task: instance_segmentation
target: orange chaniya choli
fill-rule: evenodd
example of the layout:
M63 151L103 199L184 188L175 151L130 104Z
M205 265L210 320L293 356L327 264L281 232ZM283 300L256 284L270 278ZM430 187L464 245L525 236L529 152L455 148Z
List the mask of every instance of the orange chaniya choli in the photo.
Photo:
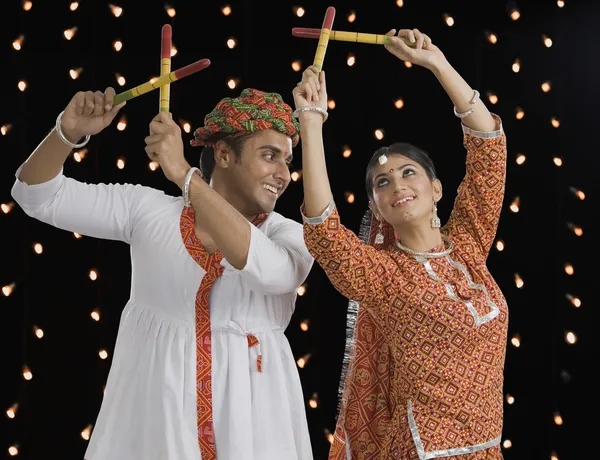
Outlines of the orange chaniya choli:
M495 237L504 196L506 169L506 139L499 116L494 115L498 131L488 133L473 131L463 125L464 142L467 152L466 175L460 186L450 219L441 231L454 242L454 250L446 257L430 259L418 259L398 249L393 243L393 231L388 226L383 250L365 243L343 226L333 202L320 218L304 218L305 241L309 250L339 292L360 306L353 333L350 364L346 374L340 412L329 459L370 460L451 458L462 459L502 459L500 444L503 415L503 375L508 323L507 305L503 294L486 267L486 259Z

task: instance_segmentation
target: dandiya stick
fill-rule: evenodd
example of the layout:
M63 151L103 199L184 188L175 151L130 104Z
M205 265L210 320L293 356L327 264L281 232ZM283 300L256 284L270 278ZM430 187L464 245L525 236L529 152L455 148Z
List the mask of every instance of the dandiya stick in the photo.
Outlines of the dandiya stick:
M153 81L149 81L126 91L115 96L114 101L114 105L117 105L124 101L126 101L139 96L155 89L157 89L166 84L174 82L204 69L208 67L211 63L209 59L202 59L182 68L176 70L160 77Z
M371 44L385 45L393 43L391 41L392 36L376 34L342 31L337 31L331 30L329 33L329 40ZM292 29L292 35L296 37L305 38L311 38L315 39L320 38L321 30L314 28L301 28L297 27ZM398 37L408 46L413 48L416 46L416 42L412 43L407 37Z
M327 8L321 30L319 32L319 40L315 57L313 62L313 66L314 66L320 71L322 67L329 39L331 29L332 29L334 19L336 10L331 6Z
M171 59L172 37L172 28L168 23L162 26L161 45L161 71L160 75L163 76L169 74L171 70ZM170 84L165 84L160 87L160 101L159 110L162 112L169 112L170 98Z

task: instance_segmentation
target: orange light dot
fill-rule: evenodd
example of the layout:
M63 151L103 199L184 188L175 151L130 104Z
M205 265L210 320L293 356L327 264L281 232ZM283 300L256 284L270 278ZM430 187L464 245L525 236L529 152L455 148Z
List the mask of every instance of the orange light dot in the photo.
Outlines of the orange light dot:
M521 67L520 66L520 61L521 60L517 59L513 62L512 66L512 70L514 73L518 73L519 72Z
M295 171L291 173L291 177L292 181L297 182L301 177L301 173L299 171Z
M169 17L173 18L176 16L176 12L175 8L174 8L170 6L166 6L166 11Z
M487 32L487 37L488 41L492 44L496 44L498 42L498 38L497 35L491 32Z
M19 81L18 83L18 87L20 91L24 92L27 87L27 83L24 81Z
M335 109L336 105L335 101L333 99L329 99L331 100L328 100L328 108L331 110Z
M14 284L16 283L11 283L10 285L6 285L2 287L2 291L3 295L7 297L11 295L16 285Z
M97 310L92 311L91 314L92 319L97 322L100 321L100 314L99 310L95 309Z
M521 16L520 11L516 8L514 8L510 13L510 15L511 19L515 21L519 19Z
M522 118L526 115L525 114L524 110L519 107L516 110L516 119L519 120L524 119Z
M109 8L110 8L113 15L118 18L119 17L122 15L123 11L123 10L121 7L114 5L109 4Z
M524 286L524 282L523 280L518 273L516 273L514 278L516 287L520 289Z
M119 40L118 40L113 43L113 45L114 49L118 52L121 51L122 47L123 47L123 43Z
M542 91L547 92L549 92L551 88L550 82L546 81L547 82L543 82L541 86Z
M28 381L33 379L33 375L30 369L29 369L27 365L23 366L22 374L24 379Z
M84 440L89 441L91 433L92 427L92 425L88 425L81 433L81 436Z
M343 149L342 155L344 158L348 158L352 153L352 151L349 146L344 146Z
M303 296L306 292L306 287L305 285L301 285L297 290L297 294L300 296Z
M235 48L236 44L236 42L235 38L232 37L228 39L226 43L228 48L232 49Z
M10 130L11 130L12 126L12 124L5 124L7 125L2 125L0 128L0 133L3 135L7 135Z
M7 214L13 209L14 205L13 201L8 203L3 203L0 205L0 209L6 214Z
M295 7L293 10L297 17L301 17L304 16L305 12L304 8L302 7Z
M379 140L382 140L384 137L384 131L381 129L376 129L374 135L375 133L375 137Z
M556 117L552 117L551 122L551 123L554 128L558 128L560 126L560 122Z
M563 162L561 158L559 157L554 157L553 160L554 164L559 167L562 166Z
M232 12L232 10L230 6L228 4L221 9L222 14L225 16L229 16Z
M394 102L394 106L398 109L400 109L404 107L404 103L403 99L398 99Z
M447 14L444 14L444 19L446 23L449 27L452 27L455 23L454 18L451 16Z
M73 38L77 30L77 27L72 27L74 28L64 30L63 34L65 38L65 39L70 40Z
M26 11L30 11L33 6L33 5L32 1L28 0L27 0L23 2L23 9Z
M356 62L356 58L354 55L350 54L349 54L347 58L347 65L350 66L354 66Z
M22 49L22 47L24 39L24 35L20 35L17 39L13 41L12 45L15 50L18 51Z
M404 61L404 63L405 67L410 68L412 67L412 63L408 61Z
M228 79L227 86L231 89L235 89L237 85L237 81L234 79L230 79L229 81Z
M356 13L353 11L352 11L348 14L347 18L348 22L353 23L356 19Z
M291 65L292 69L296 72L299 72L301 69L301 61L295 60L297 61L293 61Z
M123 158L119 158L117 161L117 168L121 170L124 169L125 165L125 160Z
M523 165L526 160L526 156L523 154L519 154L517 157L516 162L519 165Z

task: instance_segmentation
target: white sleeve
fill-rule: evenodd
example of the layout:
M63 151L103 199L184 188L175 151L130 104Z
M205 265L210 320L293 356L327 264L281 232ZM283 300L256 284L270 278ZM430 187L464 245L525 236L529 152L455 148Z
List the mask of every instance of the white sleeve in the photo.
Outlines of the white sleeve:
M62 171L54 178L44 183L29 185L18 179L22 166L16 172L16 180L11 191L12 196L27 215L57 228L87 236L130 243L132 232L145 207L151 204L155 195L162 192L138 185L124 184L87 184L64 176Z
M280 295L296 291L306 279L315 261L308 251L304 242L302 225L289 219L283 219L268 228L268 236L255 226L251 224L251 237L246 266L240 272L245 281L256 291L269 295Z

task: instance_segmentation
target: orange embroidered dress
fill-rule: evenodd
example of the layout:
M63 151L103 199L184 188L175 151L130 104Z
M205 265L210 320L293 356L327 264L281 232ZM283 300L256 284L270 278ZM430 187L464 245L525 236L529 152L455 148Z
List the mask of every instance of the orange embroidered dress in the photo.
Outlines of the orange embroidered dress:
M446 257L426 259L412 256L395 247L392 227L386 228L384 244L378 249L372 245L377 228L372 224L368 237L362 240L343 226L333 201L321 217L304 218L305 241L309 250L339 292L350 299L349 323L351 335L349 342L349 364L343 383L341 406L329 460L381 459L422 460L435 458L478 459L502 459L500 445L503 415L503 374L508 323L507 305L503 294L486 267L486 260L495 236L503 201L506 171L506 140L499 117L495 116L497 132L476 132L463 125L464 142L467 152L466 175L460 186L450 219L441 231L454 242L454 250ZM442 245L431 251L442 251Z

